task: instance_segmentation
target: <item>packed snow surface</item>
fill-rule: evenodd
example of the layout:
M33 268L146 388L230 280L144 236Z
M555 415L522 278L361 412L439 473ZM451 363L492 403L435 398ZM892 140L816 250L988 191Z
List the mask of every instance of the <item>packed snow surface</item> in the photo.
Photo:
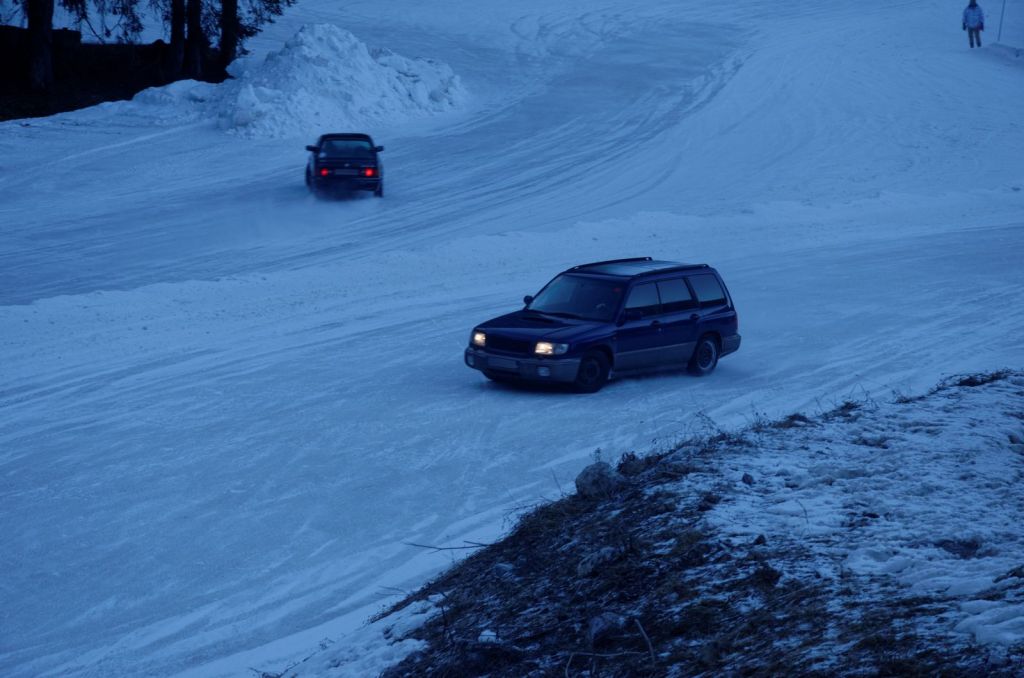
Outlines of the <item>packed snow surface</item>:
M361 622L399 592L416 587L449 560L412 545L495 539L515 509L557 495L599 447L606 455L665 448L708 417L726 428L847 398L926 390L944 375L1018 365L1024 352L1024 145L1022 64L1005 51L968 49L957 8L935 1L854 6L837 0L787 7L765 0L741 0L728 6L676 0L413 1L353 5L304 0L251 43L255 52L237 80L213 87L184 82L135 101L0 125L0 669L5 676L247 675L249 666L276 672L326 643L356 645ZM678 374L617 381L593 396L497 387L460 363L473 324L514 308L558 271L580 262L638 255L712 263L722 272L738 305L743 347L706 380ZM304 144L341 123L372 134L386 149L387 197L317 202L303 187ZM352 77L359 88L341 120L296 119L291 105ZM413 67L359 43L430 58ZM299 53L330 57L298 69ZM218 122L242 112L234 134ZM330 61L351 53L351 71Z

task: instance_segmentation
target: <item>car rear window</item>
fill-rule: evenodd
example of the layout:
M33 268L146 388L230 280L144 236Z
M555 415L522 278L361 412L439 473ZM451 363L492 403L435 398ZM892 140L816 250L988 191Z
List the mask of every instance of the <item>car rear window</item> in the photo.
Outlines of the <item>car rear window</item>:
M689 281L695 292L698 300L701 306L705 306L718 305L726 303L726 295L721 285L713 274L703 274L689 277Z
M658 292L655 283L646 283L635 286L631 291L625 306L626 310L639 311L643 317L656 314L660 312L660 306Z
M321 155L332 157L372 156L372 146L369 141L357 139L326 139L321 146Z
M662 311L667 313L676 312L688 309L695 308L697 304L685 282L682 278L678 278L657 282L662 306Z

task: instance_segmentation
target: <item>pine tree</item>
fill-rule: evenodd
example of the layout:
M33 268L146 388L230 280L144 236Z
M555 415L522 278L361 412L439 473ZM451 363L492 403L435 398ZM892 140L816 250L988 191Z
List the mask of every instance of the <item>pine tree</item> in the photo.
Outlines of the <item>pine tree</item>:
M53 57L53 33L52 28L54 8L54 0L22 0L22 10L26 16L28 25L30 62L29 83L32 90L36 92L48 92L52 89L54 80ZM81 19L85 17L86 9L86 0L60 0L60 4Z
M184 61L186 19L185 0L171 0L170 7L170 50L166 66L170 79L175 79L181 75Z
M52 23L54 8L54 0L26 0L25 10L27 18L29 37L30 65L29 80L31 89L36 92L48 92L52 89L54 77L53 66L53 54Z
M286 8L294 4L297 0L244 0L244 5L240 7L239 0L221 0L220 17L220 59L222 68L226 68L237 56L244 44L245 40L257 34L262 25L273 22L274 18L281 15Z
M205 54L208 43L207 38L203 30L203 9L202 0L187 0L186 7L186 15L187 35L185 43L184 74L188 77L194 79L200 79L204 76L205 66Z
M220 16L220 28L221 32L219 48L220 65L223 70L236 58L240 39L240 25L238 9L238 0L222 0Z

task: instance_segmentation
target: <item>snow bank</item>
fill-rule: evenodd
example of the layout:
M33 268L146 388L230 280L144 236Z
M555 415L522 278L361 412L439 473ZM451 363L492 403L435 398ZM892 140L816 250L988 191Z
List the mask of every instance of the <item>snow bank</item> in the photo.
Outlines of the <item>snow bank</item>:
M862 594L895 580L907 594L928 597L947 605L959 605L959 613L953 613L956 631L972 634L977 643L1013 646L1024 642L1024 537L1019 485L1024 469L1024 373L1006 372L983 378L978 375L950 380L925 397L841 407L817 420L797 421L759 431L754 446L721 456L721 472L738 491L706 514L710 523L740 542L764 533L772 543L794 537L835 577L859 575ZM756 480L749 485L737 481L744 472Z
M282 137L305 134L312 130L341 130L447 111L457 106L463 96L461 81L447 65L426 59L410 59L383 49L370 49L349 32L332 25L305 25L279 51L269 54L263 63L253 68L236 70L230 93L221 103L219 115L222 126L241 135Z
M245 137L276 138L304 136L323 131L358 130L453 110L466 98L460 79L446 64L423 58L408 58L380 48L370 48L347 31L331 24L304 25L279 51L271 53L258 65L241 59L228 68L233 78L218 86L187 80L140 92L132 102L160 107L181 119L214 117L223 129Z

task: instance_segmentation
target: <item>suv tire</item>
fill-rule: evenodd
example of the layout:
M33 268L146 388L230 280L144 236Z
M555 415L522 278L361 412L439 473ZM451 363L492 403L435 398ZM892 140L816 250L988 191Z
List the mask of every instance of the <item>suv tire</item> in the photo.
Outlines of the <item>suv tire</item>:
M696 376L705 376L711 374L717 365L720 351L717 340L711 335L703 335L698 341L688 366L689 372Z
M580 393L593 393L599 391L608 380L610 367L608 359L602 351L592 351L585 354L581 360L573 389Z

